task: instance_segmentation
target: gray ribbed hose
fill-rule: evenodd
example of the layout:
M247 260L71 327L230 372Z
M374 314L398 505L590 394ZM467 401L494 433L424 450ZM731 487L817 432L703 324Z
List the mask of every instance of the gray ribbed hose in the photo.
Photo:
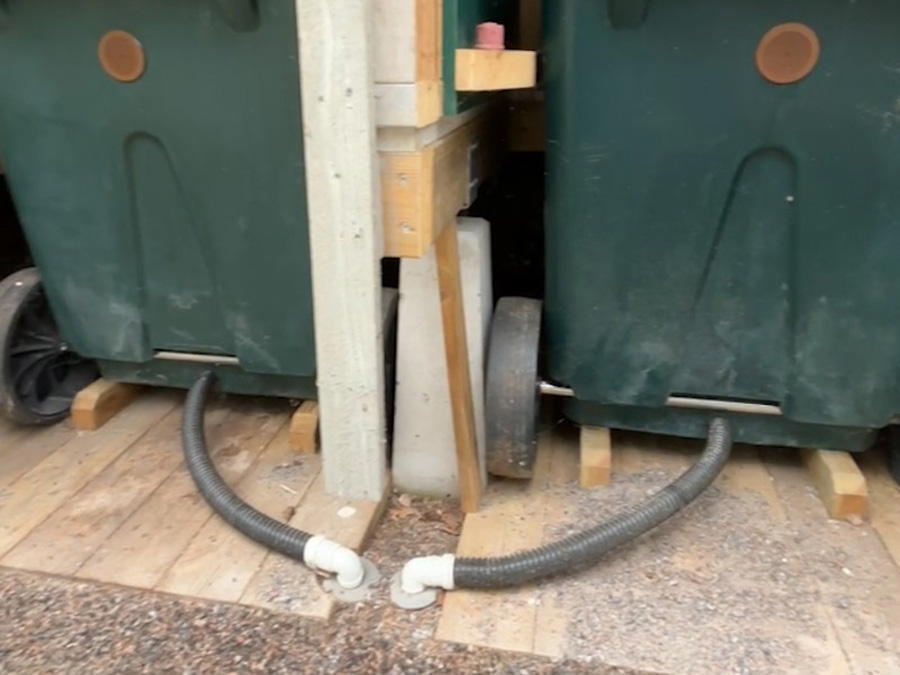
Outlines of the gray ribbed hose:
M300 561L304 561L304 548L312 535L279 522L258 511L240 499L218 474L209 456L206 445L203 418L208 397L217 380L213 372L205 372L190 389L185 403L182 432L185 461L199 491L215 511L230 524L245 535L270 548Z
M699 496L713 481L720 472L729 456L732 444L730 427L724 419L716 418L711 422L706 448L696 463L674 482L642 504L617 516L606 522L543 547L495 558L456 558L453 570L454 585L458 588L489 588L521 585L538 579L589 565L616 547L638 537L671 517Z

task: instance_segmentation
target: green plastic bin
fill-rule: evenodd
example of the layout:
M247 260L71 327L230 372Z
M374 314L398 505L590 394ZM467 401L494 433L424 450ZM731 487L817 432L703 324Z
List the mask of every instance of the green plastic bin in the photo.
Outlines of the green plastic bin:
M0 6L0 149L12 194L63 340L81 355L97 360L102 374L117 380L186 387L215 362L223 389L232 392L302 397L314 396L315 361L294 0L2 0Z
M900 5L890 0L682 0L678 2L557 0L545 2L547 141L545 372L548 378L575 391L564 410L576 423L703 437L712 412L671 407L671 396L691 400L759 404L773 415L731 413L737 440L752 443L863 450L900 410Z

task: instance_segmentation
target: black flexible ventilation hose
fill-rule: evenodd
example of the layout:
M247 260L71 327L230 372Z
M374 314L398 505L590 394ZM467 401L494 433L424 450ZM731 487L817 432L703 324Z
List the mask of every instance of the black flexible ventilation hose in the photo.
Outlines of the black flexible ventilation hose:
M458 588L490 588L521 585L542 578L589 565L614 548L636 538L665 521L691 502L711 484L728 459L732 445L730 427L724 419L716 418L711 423L706 448L696 463L674 482L639 506L621 514L604 523L551 544L515 554L491 558L456 558L454 566L454 585Z
M184 409L182 436L185 461L199 491L214 510L226 521L245 535L266 546L285 555L303 561L304 548L312 535L279 522L258 511L240 499L218 474L208 454L205 439L203 417L208 397L217 380L214 372L206 372L197 380L188 393Z

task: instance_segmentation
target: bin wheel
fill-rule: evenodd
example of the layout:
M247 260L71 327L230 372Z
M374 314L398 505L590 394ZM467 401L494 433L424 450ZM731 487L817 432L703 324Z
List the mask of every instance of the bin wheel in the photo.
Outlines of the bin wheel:
M892 426L888 428L886 456L889 471L897 484L900 485L900 427L896 426Z
M491 329L485 388L486 457L488 470L491 474L504 477L525 479L532 476L537 447L537 424L539 401L538 360L541 314L541 301L526 298L508 297L499 300L494 313Z
M73 352L62 340L42 287L39 272L34 268L26 268L9 276L0 283L0 404L0 410L10 419L20 424L49 425L67 417L74 395L98 376L97 365Z

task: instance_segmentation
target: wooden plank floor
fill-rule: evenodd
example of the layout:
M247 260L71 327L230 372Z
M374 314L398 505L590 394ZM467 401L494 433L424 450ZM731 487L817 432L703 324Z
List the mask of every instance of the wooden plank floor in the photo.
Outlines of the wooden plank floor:
M334 609L334 600L320 589L315 574L301 564L277 555L239 534L213 513L198 493L183 463L180 434L182 392L150 390L97 431L75 431L69 421L45 429L24 429L0 420L0 565L197 597L266 607L326 620ZM289 448L289 421L292 410L286 401L228 396L211 403L206 416L207 440L219 471L243 498L271 517L302 527L306 525L357 550L364 545L384 503L343 500L324 494L319 456L299 454Z
M436 636L442 640L663 673L900 673L900 492L885 470L881 457L870 454L859 459L871 491L869 520L860 525L829 520L798 452L739 447L712 489L685 512L633 544L622 547L593 568L567 577L505 592L456 591L446 594ZM528 486L499 481L486 492L483 512L465 517L458 555L504 554L552 541L611 515L625 505L639 503L686 468L698 453L699 443L646 435L613 433L613 484L588 490L578 488L578 431L564 426L541 434L535 479Z

